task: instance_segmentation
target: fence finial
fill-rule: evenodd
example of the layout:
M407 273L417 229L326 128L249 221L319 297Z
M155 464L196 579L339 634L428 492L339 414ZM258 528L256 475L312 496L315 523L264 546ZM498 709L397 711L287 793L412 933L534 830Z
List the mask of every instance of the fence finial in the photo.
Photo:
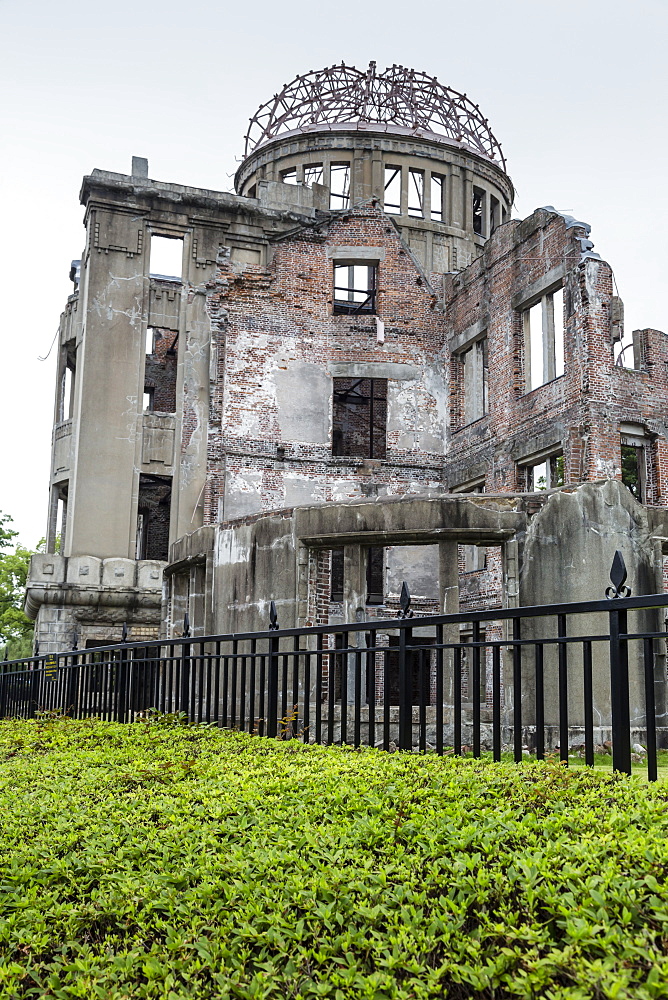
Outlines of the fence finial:
M279 628L277 611L276 606L273 600L270 603L270 612L269 616L270 620L269 630L278 630Z
M188 611L186 611L184 615L183 632L183 638L190 638L190 623Z
M413 617L413 612L410 607L411 603L411 597L407 583L403 580L400 597L400 611L398 617L404 619Z
M606 597L609 599L615 599L629 597L632 590L624 585L627 578L627 571L621 550L616 550L613 560L610 575L610 579L613 586L606 589Z
M122 628L122 634L121 639L122 643L126 643L128 638L128 629L127 622L124 622Z
M72 646L72 651L74 652L78 651L78 637L76 632L75 631Z

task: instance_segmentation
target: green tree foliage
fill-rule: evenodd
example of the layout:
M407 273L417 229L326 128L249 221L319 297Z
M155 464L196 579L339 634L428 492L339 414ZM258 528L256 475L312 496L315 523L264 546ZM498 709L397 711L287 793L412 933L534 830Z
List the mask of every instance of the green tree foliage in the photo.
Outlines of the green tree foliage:
M0 513L0 655L12 659L30 655L32 650L33 625L23 612L26 582L32 551L20 544L15 544L12 551L12 544L18 533L10 527L13 519L8 515Z

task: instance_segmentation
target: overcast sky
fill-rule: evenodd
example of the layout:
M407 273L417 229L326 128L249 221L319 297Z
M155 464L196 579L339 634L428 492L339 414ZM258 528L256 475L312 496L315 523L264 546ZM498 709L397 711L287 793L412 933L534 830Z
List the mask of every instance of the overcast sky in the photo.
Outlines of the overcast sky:
M668 330L666 291L666 126L668 11L666 0L478 0L474 3L377 0L302 5L256 0L253 4L164 0L115 0L114 5L84 0L0 0L0 127L3 236L0 247L4 293L0 315L2 342L0 511L11 514L25 544L33 547L45 530L54 386L55 346L46 360L70 286L69 261L80 256L84 235L78 195L82 176L96 168L129 173L132 154L148 157L151 178L229 191L242 149L248 117L295 75L343 61L364 69L373 58L381 69L396 62L429 73L478 102L502 144L517 192L515 218L549 203L591 224L595 249L612 265L626 309L626 330L648 326Z

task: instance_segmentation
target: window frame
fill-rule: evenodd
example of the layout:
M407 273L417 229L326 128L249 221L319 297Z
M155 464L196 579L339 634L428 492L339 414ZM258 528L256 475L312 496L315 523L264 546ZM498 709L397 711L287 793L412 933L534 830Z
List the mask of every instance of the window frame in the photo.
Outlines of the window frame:
M377 309L378 264L374 262L364 261L333 261L333 315L376 315ZM367 268L367 288L355 288L355 268ZM337 285L337 270L340 274L347 269L348 273L346 285ZM348 293L346 298L337 296L337 291ZM363 300L354 299L354 295L366 295Z

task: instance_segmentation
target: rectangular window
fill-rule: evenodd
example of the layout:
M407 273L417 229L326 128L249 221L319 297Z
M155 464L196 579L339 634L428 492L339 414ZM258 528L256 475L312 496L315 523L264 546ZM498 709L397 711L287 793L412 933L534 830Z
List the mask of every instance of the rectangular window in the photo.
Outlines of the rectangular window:
M462 571L465 573L477 572L486 568L487 560L487 547L470 544L464 544L459 547L461 554L462 564ZM452 492L474 494L478 495L484 493L485 489L484 479L480 479L455 488Z
M487 336L478 340L459 356L463 367L463 421L464 425L471 423L481 418L488 412L488 346Z
M408 196L408 216L424 218L424 172L410 168L409 173Z
M386 457L387 389L387 379L375 379L333 378L333 426L332 455L337 456L352 456L366 458L382 459Z
M526 490L530 492L539 492L564 486L564 458L562 453L555 453L538 463L525 466L526 472Z
M323 185L323 163L318 164L309 164L304 166L304 184L310 186L314 184Z
M401 214L401 182L402 172L401 167L395 166L386 166L384 173L384 211L389 214Z
M297 185L297 173L296 168L291 168L281 172L280 177L282 183L286 184Z
M344 163L332 163L330 167L330 208L334 210L342 210L349 207L350 193L350 162Z
M522 311L525 358L525 372L526 392L530 391L564 374L563 289L558 289L543 297L531 307Z
M333 310L334 314L376 314L376 266L364 264L334 264L334 303Z
M139 484L138 510L136 544L136 559L168 560L170 520L171 492L172 482L171 477L140 475Z
M485 192L479 188L473 187L473 202L472 206L473 224L473 229L474 233L481 236L485 236L484 227L485 197Z
M149 270L152 277L166 278L170 280L182 281L183 268L183 237L169 237L162 235L152 235L150 243L150 257Z
M489 231L490 235L494 233L495 229L499 226L501 220L500 207L500 203L498 199L493 196L490 196Z
M647 493L648 440L645 436L644 426L637 424L622 425L620 438L621 454L621 465L622 481L639 503L646 503Z
M445 179L442 175L431 174L431 216L432 220L442 222L444 217L444 193L445 187L444 183Z
M144 412L174 413L176 409L176 392L177 358L176 343L179 335L172 332L151 327L147 329L144 380Z

